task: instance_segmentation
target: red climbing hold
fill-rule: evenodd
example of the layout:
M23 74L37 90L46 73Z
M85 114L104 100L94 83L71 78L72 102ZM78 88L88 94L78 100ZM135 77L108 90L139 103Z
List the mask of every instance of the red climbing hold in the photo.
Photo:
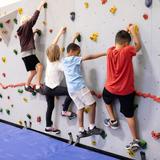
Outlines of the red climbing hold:
M40 123L41 121L41 117L39 115L37 118L37 122Z
M151 132L152 137L156 140L160 139L160 131L159 133L154 131Z
M107 1L108 0L101 0L102 5L104 5Z
M143 14L143 18L146 20L148 20L149 16L147 14Z

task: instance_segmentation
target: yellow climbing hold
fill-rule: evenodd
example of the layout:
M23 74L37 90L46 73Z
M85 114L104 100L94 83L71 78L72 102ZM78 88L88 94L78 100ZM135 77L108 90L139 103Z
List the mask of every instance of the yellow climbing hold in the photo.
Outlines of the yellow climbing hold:
M95 32L91 34L90 39L93 41L97 42L98 36L99 38L99 33Z
M4 55L2 58L2 62L5 63L6 63L6 57Z
M21 121L18 122L19 125L23 125L23 122Z
M135 152L131 150L128 150L128 152L129 156L133 158L134 156L135 158Z
M21 15L23 14L23 8L18 8L18 12L20 16Z
M117 8L114 6L110 8L110 13L115 14L117 12Z
M91 144L95 146L96 145L96 141L92 141Z
M139 29L138 25L134 25L134 31L137 35L139 33Z
M85 108L84 111L85 113L89 113L90 109L89 107L87 108Z
M27 103L28 103L28 99L27 98L23 98L23 101Z
M89 7L89 3L88 2L84 2L84 6L87 10Z

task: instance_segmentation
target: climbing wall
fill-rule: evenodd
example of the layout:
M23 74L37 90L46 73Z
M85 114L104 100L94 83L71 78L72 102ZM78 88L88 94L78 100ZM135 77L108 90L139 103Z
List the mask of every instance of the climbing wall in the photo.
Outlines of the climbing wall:
M160 0L154 0L151 7L146 7L144 0L121 0L120 4L118 0L110 0L106 1L96 0L57 0L48 0L48 7L40 13L40 17L35 28L41 29L42 33L41 37L36 36L37 55L45 67L45 51L47 47L52 41L61 26L67 26L68 30L64 41L60 41L60 45L65 46L70 42L73 34L77 31L81 33L82 37L82 43L80 44L82 48L82 55L98 52L106 51L108 47L114 45L114 38L117 31L125 28L128 24L133 23L139 26L143 46L137 57L134 58L135 77L137 94L136 103L138 106L137 113L139 131L141 138L147 141L148 146L145 152L148 160L159 160L160 156L159 148L160 144L158 140L152 139L151 131L160 131L159 120L160 110L159 106L160 100L160 72L159 68L160 54L159 42L160 32L159 16ZM32 15L40 0L23 0L23 1L1 9L0 14L4 18L0 18L0 29L5 31L1 32L0 53L0 119L6 120L18 124L26 126L26 124L36 130L44 132L45 124L45 120L46 104L45 97L38 94L35 96L24 91L23 86L27 76L21 57L20 48L16 34L19 23L20 17L24 14ZM95 97L97 101L97 126L104 128L108 135L105 141L98 136L84 139L82 143L102 150L129 157L124 147L132 140L130 134L127 124L122 114L119 113L119 102L114 103L120 122L121 128L118 130L111 130L103 126L103 120L108 116L106 112L103 100ZM86 82L89 87L97 92L102 92L106 76L106 61L104 57L97 60L83 63L83 66ZM60 114L64 97L61 97L55 101L55 108L53 116L53 120L56 126L62 130L60 137L68 139L68 132L72 132L75 138L76 133L78 132L77 121L63 118ZM75 22L70 19L70 12L76 12ZM140 159L139 151L134 158L138 160ZM87 128L88 122L86 113L85 120L85 124ZM8 25L12 25L12 32L8 29ZM74 104L72 109L76 111ZM19 87L15 86L19 83Z

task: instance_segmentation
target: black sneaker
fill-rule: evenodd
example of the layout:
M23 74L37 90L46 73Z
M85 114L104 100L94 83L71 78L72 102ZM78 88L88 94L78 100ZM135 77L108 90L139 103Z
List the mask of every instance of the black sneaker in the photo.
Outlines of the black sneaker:
M89 136L88 135L88 134L86 130L85 129L82 133L80 130L78 135L76 135L80 138Z
M44 90L41 86L40 88L34 90L40 94L44 95L45 93L44 94Z
M140 140L136 139L134 140L130 143L130 144L125 147L127 150L131 150L135 151L139 149L140 147Z
M110 119L105 119L104 121L104 125L108 127L111 127L113 129L118 129L119 128L119 124L117 120L116 119L113 123Z
M89 129L88 127L88 134L91 135L98 135L102 134L103 130L99 128L97 128L96 125L93 129Z
M27 86L24 87L25 91L27 91L33 93L34 91L34 89L30 86L25 87Z

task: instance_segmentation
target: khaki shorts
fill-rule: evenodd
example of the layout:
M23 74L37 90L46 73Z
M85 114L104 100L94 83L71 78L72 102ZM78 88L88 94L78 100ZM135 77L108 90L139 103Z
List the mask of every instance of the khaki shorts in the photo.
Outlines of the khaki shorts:
M70 96L75 104L77 106L78 110L85 108L87 106L89 106L95 103L96 102L93 97L90 91L86 86L85 88L84 88L79 91L72 93L70 93Z

